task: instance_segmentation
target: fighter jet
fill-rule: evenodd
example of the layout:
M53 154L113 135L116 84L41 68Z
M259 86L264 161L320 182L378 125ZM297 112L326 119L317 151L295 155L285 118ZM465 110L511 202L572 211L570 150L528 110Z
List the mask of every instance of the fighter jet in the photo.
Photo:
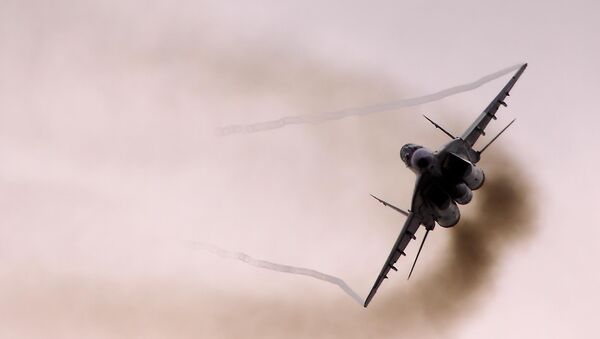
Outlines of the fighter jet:
M505 100L514 85L528 65L524 63L500 92L464 133L457 138L426 116L424 117L453 140L437 151L432 151L422 146L410 143L403 146L400 151L400 157L407 167L415 173L417 177L412 199L411 209L406 211L372 195L376 199L384 205L393 209L407 217L404 225L364 304L367 307L391 269L397 271L394 265L401 256L405 255L404 251L410 241L416 239L415 234L421 225L425 226L426 231L411 269L408 278L410 278L429 232L434 229L436 223L441 226L447 228L455 226L460 221L460 211L457 204L463 205L469 203L473 196L473 191L481 188L485 180L484 172L477 166L482 154L515 120L513 120L505 127L485 146L478 151L473 148L479 137L485 134L484 130L492 119L497 119L495 115L501 105L506 106Z

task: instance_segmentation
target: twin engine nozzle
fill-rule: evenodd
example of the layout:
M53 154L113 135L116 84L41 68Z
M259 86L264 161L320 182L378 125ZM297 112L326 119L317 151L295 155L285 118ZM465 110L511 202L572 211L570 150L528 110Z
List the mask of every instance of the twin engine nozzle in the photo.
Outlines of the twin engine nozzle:
M429 168L434 164L435 160L434 154L429 150L425 148L420 148L415 150L412 155L410 161L411 165L410 167L421 170Z

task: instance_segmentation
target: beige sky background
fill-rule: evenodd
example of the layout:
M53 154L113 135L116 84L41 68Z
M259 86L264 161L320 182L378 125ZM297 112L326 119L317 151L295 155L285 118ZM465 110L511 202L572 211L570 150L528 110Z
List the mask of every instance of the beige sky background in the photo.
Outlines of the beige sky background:
M1 1L0 9L0 338L72 338L395 337L400 334L428 338L597 338L596 307L600 302L599 239L596 217L600 187L594 176L600 170L597 103L600 50L596 15L600 6L593 1L508 1L484 4L477 1L387 1L352 3L341 1L255 1L250 3L138 1ZM189 246L189 241L205 241L268 260L317 269L343 278L358 292L366 295L404 220L369 198L371 192L408 207L414 178L397 157L400 147L409 141L437 147L446 139L420 116L424 112L459 135L507 81L506 76L476 90L422 106L310 126L293 126L257 134L217 137L214 130L221 125L261 121L289 115L325 112L426 94L469 81L524 60L530 64L490 131L497 131L516 116L518 122L488 151L491 156L480 163L491 174L511 174L510 183L530 182L519 196L529 198L535 212L523 228L501 228L516 235L494 238L506 241L483 267L482 281L466 282L460 299L445 300L443 291L457 291L442 278L455 239L469 226L494 227L480 221L481 210L500 219L506 205L495 210L484 202L497 191L475 194L476 203L462 210L466 220L454 229L436 229L425 249L414 280L405 280L416 245L366 311L333 286L303 277L283 275L216 258ZM437 314L430 305L441 305Z

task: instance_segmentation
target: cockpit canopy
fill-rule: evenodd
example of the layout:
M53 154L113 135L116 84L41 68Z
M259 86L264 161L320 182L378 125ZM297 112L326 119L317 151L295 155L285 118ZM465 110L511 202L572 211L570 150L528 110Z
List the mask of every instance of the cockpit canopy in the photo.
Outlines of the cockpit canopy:
M410 167L410 161L413 154L417 149L421 148L423 147L418 145L412 144L406 144L401 148L400 152L400 156L402 160L406 165Z

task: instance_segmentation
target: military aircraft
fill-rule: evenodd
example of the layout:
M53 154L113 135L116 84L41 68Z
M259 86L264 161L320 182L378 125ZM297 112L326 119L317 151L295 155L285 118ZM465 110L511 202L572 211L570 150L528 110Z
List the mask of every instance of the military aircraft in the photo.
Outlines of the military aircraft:
M483 170L475 165L479 161L482 153L516 120L513 120L492 139L488 144L478 151L472 148L480 136L485 135L484 131L489 122L493 119L497 119L495 115L501 105L506 106L505 99L514 85L526 68L528 64L523 64L511 79L494 99L465 132L459 137L454 136L426 116L424 117L453 140L437 151L433 152L422 146L414 144L405 144L400 151L401 160L417 175L410 211L406 211L372 195L370 195L384 205L393 209L407 217L404 225L364 304L366 308L391 269L398 271L394 265L401 255L405 255L404 251L410 241L416 239L415 234L421 225L425 226L426 231L411 269L408 278L410 278L429 232L434 229L436 223L441 226L447 228L456 225L460 219L460 212L457 204L463 205L469 203L473 196L472 191L479 189L484 183L485 178Z

